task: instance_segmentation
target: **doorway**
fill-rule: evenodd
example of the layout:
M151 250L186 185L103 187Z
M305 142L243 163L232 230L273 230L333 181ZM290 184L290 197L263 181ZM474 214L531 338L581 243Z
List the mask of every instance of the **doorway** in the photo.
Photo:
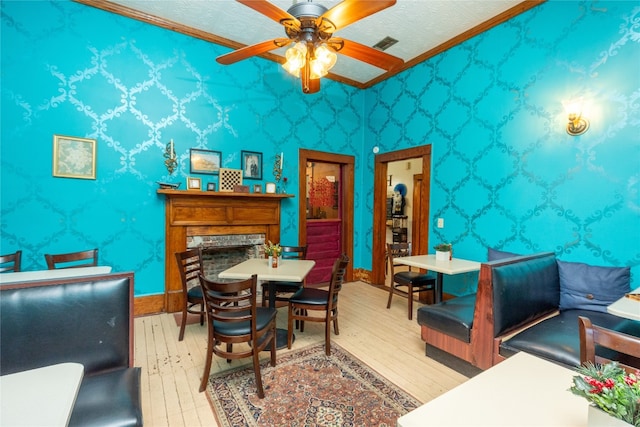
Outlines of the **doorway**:
M345 276L345 281L353 281L353 246L354 176L355 157L303 149L299 149L299 245L307 245L307 258L315 260L316 265L307 278L306 285L325 285L330 279L331 269L335 260L344 252L352 260L349 264Z
M421 174L416 174L413 183L413 192L408 196L413 198L412 255L427 254L430 217L429 213L431 150L431 145L422 146L376 155L375 159L374 180L374 211L372 261L372 284L384 286L385 282L385 270L386 264L379 260L385 260L387 221L387 198L388 176L388 163L402 161L419 158L422 164Z

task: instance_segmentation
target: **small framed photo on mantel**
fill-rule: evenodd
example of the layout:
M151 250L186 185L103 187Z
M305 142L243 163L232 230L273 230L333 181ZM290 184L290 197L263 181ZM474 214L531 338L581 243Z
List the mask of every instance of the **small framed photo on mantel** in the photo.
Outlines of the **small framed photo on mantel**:
M266 183L265 191L269 194L275 194L276 192L276 184L274 183L268 182L270 183Z

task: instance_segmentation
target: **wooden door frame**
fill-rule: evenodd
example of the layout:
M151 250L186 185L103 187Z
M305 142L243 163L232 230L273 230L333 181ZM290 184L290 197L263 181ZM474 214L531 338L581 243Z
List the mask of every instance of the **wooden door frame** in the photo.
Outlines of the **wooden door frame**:
M299 149L299 187L298 191L299 197L299 226L298 237L300 245L306 245L307 238L306 231L306 212L307 208L306 199L306 167L308 162L320 162L340 164L342 173L341 182L341 193L342 197L341 204L341 224L342 252L346 254L351 261L348 265L344 280L348 282L353 280L353 266L354 202L353 197L354 193L355 156L350 156L305 149Z
M430 219L429 209L430 191L431 144L375 155L374 180L373 235L372 258L372 283L378 285L385 285L385 263L380 261L385 259L386 225L387 173L387 167L389 162L401 161L413 158L422 158L423 191L421 195L421 206L425 207L421 210L419 218L413 218L414 223L420 221L422 238L412 244L412 254L427 254Z

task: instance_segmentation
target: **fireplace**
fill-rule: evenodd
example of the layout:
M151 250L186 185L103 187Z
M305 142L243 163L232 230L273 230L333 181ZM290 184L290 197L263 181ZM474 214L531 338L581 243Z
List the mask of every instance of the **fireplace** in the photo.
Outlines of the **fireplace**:
M223 271L248 259L264 257L264 248L265 238L264 234L233 234L229 235L199 236L187 237L187 249L198 248L202 248L203 265L204 275L208 278L214 280L218 280L218 274Z
M286 194L205 192L206 191L187 191L160 189L157 193L165 196L165 311L170 312L181 311L183 302L179 272L175 259L175 253L185 251L188 241L228 241L234 236L255 236L249 239L258 239L250 243L232 244L226 246L254 246L252 256L257 256L255 250L260 251L261 245L265 240L280 241L280 203L283 198L294 197ZM210 253L220 249L211 246L204 251ZM230 253L232 248L228 247L223 252ZM245 252L249 248L236 248Z

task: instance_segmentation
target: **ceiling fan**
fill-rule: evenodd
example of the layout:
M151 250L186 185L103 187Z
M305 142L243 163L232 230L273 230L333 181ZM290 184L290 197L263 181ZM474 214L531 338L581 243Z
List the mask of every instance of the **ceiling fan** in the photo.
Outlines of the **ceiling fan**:
M236 0L283 25L287 38L278 38L247 46L221 56L216 59L220 64L227 65L294 43L286 52L287 61L282 65L286 70L297 77L301 77L303 92L308 94L318 92L320 88L320 80L336 62L336 52L367 63L388 71L403 64L402 59L353 41L332 36L334 32L368 16L394 5L397 0L345 0L330 9L310 0L294 4L286 11L265 0Z

